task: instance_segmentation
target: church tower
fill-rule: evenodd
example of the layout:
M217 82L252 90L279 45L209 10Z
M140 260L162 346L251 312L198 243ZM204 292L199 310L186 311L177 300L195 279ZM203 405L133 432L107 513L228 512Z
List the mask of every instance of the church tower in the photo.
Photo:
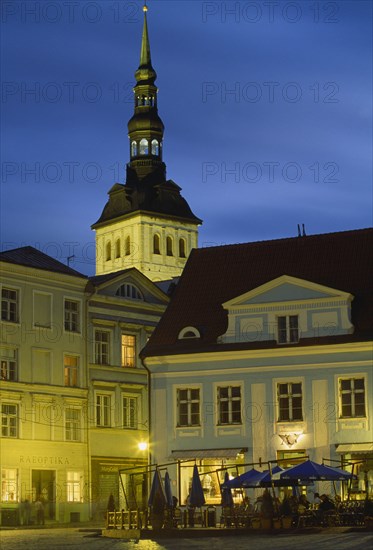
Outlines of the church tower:
M98 221L92 227L96 233L96 276L128 268L135 267L153 281L166 280L180 275L191 249L198 246L198 227L202 222L192 212L187 202L180 194L181 189L174 181L166 179L166 166L163 160L163 143L164 125L158 114L157 99L158 89L155 82L157 76L152 64L147 22L147 7L144 5L144 20L139 69L135 72L136 83L134 89L134 113L128 124L128 131L130 146L130 161L127 165L125 184L116 183L109 191L109 198Z

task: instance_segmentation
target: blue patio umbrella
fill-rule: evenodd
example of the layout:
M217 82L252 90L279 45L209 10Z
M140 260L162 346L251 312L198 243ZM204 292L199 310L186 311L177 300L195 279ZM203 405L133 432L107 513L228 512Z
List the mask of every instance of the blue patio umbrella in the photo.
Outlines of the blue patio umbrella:
M320 481L340 481L352 479L352 474L346 471L331 467L308 460L302 463L301 463L275 475L275 479L288 480Z
M200 507L205 503L205 499L203 490L198 471L197 465L195 463L193 470L192 483L191 490L189 498L189 503L191 507Z
M229 481L229 476L228 472L225 472L225 475L224 484L221 485L221 505L224 507L232 507L234 504L232 492L230 487L227 485Z
M168 471L166 471L164 482L165 495L166 503L169 508L173 507L173 497L172 493L170 477L169 476Z
M159 471L157 467L154 473L154 477L153 478L150 492L148 502L148 507L159 508L164 508L166 502L166 498L163 489Z
M253 468L247 472L245 472L235 478L228 480L229 481L224 480L224 482L221 487L224 489L225 488L239 488L243 487L243 483L248 482L253 479L257 479L258 475L262 474L261 473Z

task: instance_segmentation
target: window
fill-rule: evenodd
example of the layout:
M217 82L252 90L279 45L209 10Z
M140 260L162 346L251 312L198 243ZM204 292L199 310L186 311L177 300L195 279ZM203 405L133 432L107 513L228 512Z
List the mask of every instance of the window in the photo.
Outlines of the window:
M108 365L109 363L110 355L109 351L110 345L110 333L106 331L96 330L95 333L95 364Z
M292 315L290 316L281 316L277 318L278 324L278 344L289 343L295 343L299 341L298 319L298 315Z
M197 387L193 389L178 389L177 392L178 423L178 427L196 426L200 426L200 391Z
M127 236L125 240L125 255L127 256L131 254L131 241L130 236Z
M120 240L121 239L117 239L115 245L115 256L116 258L120 258L121 245Z
M35 327L51 328L52 322L52 297L50 294L35 292L33 296L33 323Z
M65 435L66 441L81 441L80 430L81 426L80 425L80 410L73 408L67 408L65 412Z
M149 147L148 140L147 141L144 137L140 142L140 155L148 155L149 151Z
M1 295L1 320L11 322L18 322L18 309L19 305L18 295L18 291L14 289L8 288L3 287Z
M142 300L143 298L140 292L136 286L130 283L125 283L120 286L116 292L116 295L125 298L133 299Z
M158 141L154 139L151 143L151 151L152 155L158 156L159 154L159 145Z
M123 396L123 402L122 400L123 408L123 428L138 428L138 397L132 396Z
M158 234L155 234L153 238L153 253L156 254L160 254L160 238Z
M106 245L106 261L110 261L111 259L111 244L109 241Z
M300 383L281 383L277 384L278 408L278 422L291 421L300 421L303 419L302 410L302 384Z
M16 349L1 347L0 349L1 359L0 357L1 362L1 366L0 377L1 380L16 381L17 379L17 353Z
M111 402L110 404L111 399L109 395L96 395L96 425L100 427L111 427Z
M82 502L83 499L82 494L82 475L80 472L68 471L67 474L67 502Z
M7 437L18 438L18 406L13 404L2 404L1 410L2 418L2 436Z
M185 239L182 239L182 237L179 241L179 257L184 258L186 257L186 246Z
M131 155L133 156L137 156L137 144L134 140L131 145Z
M121 363L122 367L136 367L136 337L132 335L122 334L121 339Z
M70 387L74 387L78 386L78 378L79 358L78 356L64 355L64 385Z
M166 250L167 256L173 256L173 243L172 238L168 236L166 240Z
M7 469L5 468L1 470L1 502L17 502L18 492L18 473L17 469Z
M72 332L79 332L80 328L80 305L78 301L68 299L64 299L64 325L65 331Z
M188 339L199 338L201 337L200 333L197 328L189 326L188 327L184 327L180 332L178 336L178 339Z
M347 379L340 379L339 382L340 404L340 414L342 418L361 417L365 417L365 382L364 378L351 378Z
M235 424L241 424L241 390L240 386L229 386L225 387L218 387L218 409L219 419L218 421L220 425Z

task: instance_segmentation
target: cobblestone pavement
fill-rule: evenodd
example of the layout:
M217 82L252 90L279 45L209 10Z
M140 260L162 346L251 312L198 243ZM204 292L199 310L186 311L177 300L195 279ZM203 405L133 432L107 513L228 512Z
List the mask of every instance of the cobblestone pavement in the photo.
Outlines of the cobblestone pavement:
M217 537L194 539L168 539L157 542L148 540L132 541L127 541L104 538L88 532L83 532L72 528L64 529L0 530L0 544L1 550L19 550L23 548L27 550L59 550L80 548L82 550L197 550L259 550L267 550L272 547L278 550L313 550L317 547L323 550L360 550L373 548L373 533L364 532L350 533L335 531L331 531L315 534L295 534L255 535L217 538Z

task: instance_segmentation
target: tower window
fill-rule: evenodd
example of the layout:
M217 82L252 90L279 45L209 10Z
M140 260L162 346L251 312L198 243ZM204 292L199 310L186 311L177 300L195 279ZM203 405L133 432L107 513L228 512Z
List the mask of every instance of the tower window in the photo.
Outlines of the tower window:
M151 143L151 151L152 155L159 156L159 145L158 141L154 139Z
M131 254L131 241L130 236L127 236L125 242L125 255L127 256Z
M137 144L134 140L131 145L131 155L133 156L137 156Z
M168 236L166 240L166 248L167 256L173 256L173 243L172 238Z
M149 148L148 139L147 141L144 137L140 142L140 155L148 155L149 153Z
M111 244L109 241L106 245L106 261L110 261L111 259Z
M186 257L186 246L185 239L181 238L179 241L179 257L184 258Z
M155 234L153 238L153 253L156 254L160 254L160 238L158 234Z
M117 239L115 245L115 257L118 258L120 257L120 239Z

